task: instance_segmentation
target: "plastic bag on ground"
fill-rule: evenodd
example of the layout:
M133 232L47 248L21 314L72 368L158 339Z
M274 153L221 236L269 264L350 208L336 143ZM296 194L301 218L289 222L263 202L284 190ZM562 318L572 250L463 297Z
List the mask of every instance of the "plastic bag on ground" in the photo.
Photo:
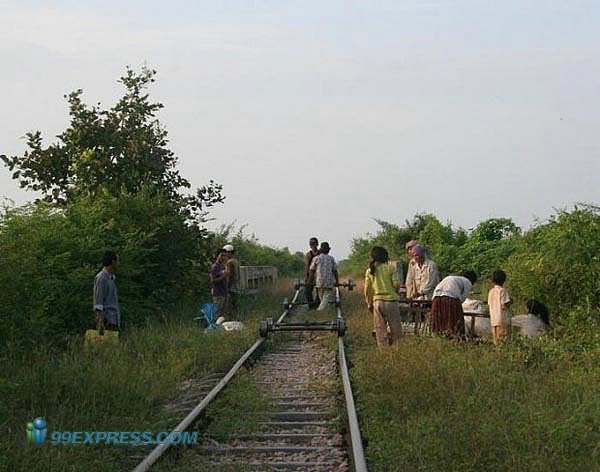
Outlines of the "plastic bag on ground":
M225 331L238 331L244 329L244 325L242 322L238 321L227 321L220 324Z

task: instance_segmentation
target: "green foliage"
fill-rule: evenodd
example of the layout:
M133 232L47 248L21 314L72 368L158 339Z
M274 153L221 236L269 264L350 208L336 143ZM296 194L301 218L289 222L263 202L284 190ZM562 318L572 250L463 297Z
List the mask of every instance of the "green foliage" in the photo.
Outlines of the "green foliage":
M460 249L468 240L468 236L462 228L454 229L450 223L443 224L438 218L431 214L417 214L410 220L406 220L403 226L398 225L387 222L376 220L380 227L379 231L375 235L370 234L363 238L357 238L352 241L351 254L344 267L355 275L362 275L369 261L369 255L371 248L375 245L379 245L388 249L391 259L402 261L406 267L407 261L405 251L405 244L412 239L417 240L429 250L442 272L449 272L463 268L456 269Z
M455 244L455 233L450 224L443 225L434 215L425 215L423 218L425 224L421 227L419 231L415 233L415 238L422 244L429 248L431 252L436 253L442 248L446 246Z
M589 311L600 307L600 208L587 205L576 207L572 212L560 211L545 224L541 224L530 231L523 237L514 253L505 263L512 293L520 299L536 298L547 304L555 314L568 313L576 306L586 307Z
M451 223L444 224L432 214L416 214L412 221L407 220L403 226L378 221L380 228L377 234L353 240L352 251L346 266L354 274L360 274L368 264L370 248L375 245L381 245L387 248L393 259L401 260L407 263L404 248L405 243L413 239L417 240L425 246L443 274L455 273L468 268L476 271L479 275L487 276L495 269L501 266L514 251L520 238L521 230L508 218L493 218L482 222L469 233L461 228L453 228Z
M0 337L3 341L50 340L81 332L92 323L91 299L94 276L100 270L102 253L108 249L117 249L121 257L121 266L117 277L124 322L131 324L162 315L179 301L206 291L206 274L208 270L208 250L205 231L187 223L185 216L165 194L145 187L135 194L122 193L118 198L107 193L94 197L83 197L74 201L65 209L57 209L47 204L31 204L20 208L6 209L0 218L0 311L2 319Z
M453 251L454 259L447 264L453 273L468 268L475 270L478 275L483 278L488 278L494 270L502 267L515 250L519 242L519 238L515 236L507 239L495 240L479 240L476 238L469 238L467 242L462 246Z
M403 226L380 222L380 229L377 234L353 240L352 252L345 268L360 276L368 263L370 249L374 245L382 245L389 250L393 257L404 258L404 243L410 239L416 239L428 248L432 257L444 275L468 268L475 270L482 280L488 278L495 269L502 268L508 273L508 286L513 296L522 306L527 299L535 298L546 304L550 309L555 320L567 319L570 313L579 307L588 313L598 313L600 305L600 208L590 205L580 205L569 211L563 210L523 234L520 228L507 218L494 218L483 221L469 232L442 224L434 215L417 215Z
M369 261L371 248L376 245L385 247L388 251L392 260L407 262L404 248L406 243L411 240L435 218L434 216L417 214L412 221L406 221L406 226L401 226L381 220L375 220L380 227L379 231L375 234L368 234L366 237L353 239L351 245L351 256L344 262L345 269L356 275L362 275ZM433 228L434 224L429 225L429 233L434 233Z
M521 233L521 229L517 226L514 223L511 219L505 218L492 218L481 223L471 232L471 238L479 242L490 241L496 241L513 237L518 235Z
M509 349L510 354L524 365L531 368L553 370L558 363L568 363L573 366L585 367L591 365L600 365L600 310L593 311L582 307L577 307L566 313L561 313L550 335L535 338L515 337Z
M59 141L44 148L40 131L26 133L28 150L21 156L0 156L22 188L41 192L45 201L64 204L79 196L91 196L106 192L116 196L123 192L131 194L149 186L158 189L187 211L190 217L202 220L206 215L205 210L223 200L222 187L212 182L196 191L196 195L183 195L180 190L191 188L189 181L182 177L176 168L177 158L167 146L168 142L167 132L155 116L164 105L150 101L147 89L154 81L155 71L143 67L139 73L128 68L125 75L118 81L125 86L125 93L111 109L103 109L99 105L90 107L83 102L81 89L66 95L69 106L70 126L56 137Z
M117 277L124 322L133 324L165 314L176 302L206 293L210 245L210 234L203 228L208 208L223 201L222 188L213 182L191 194L187 193L191 186L176 168L177 158L168 147L167 133L156 117L163 105L150 101L147 89L154 81L155 71L143 67L139 73L129 69L120 81L125 87L125 94L109 109L84 104L81 89L68 95L70 124L54 144L44 147L40 131L28 133L27 149L22 156L0 156L21 187L42 193L42 200L20 208L6 209L0 216L0 338L6 342L54 340L70 334L80 332L92 323L91 298L94 275L100 268L101 254L108 249L118 250L123 263Z
M255 235L247 235L244 231L245 227L243 226L236 231L233 224L229 224L221 227L214 236L213 247L215 253L227 243L232 244L236 250L236 255L239 259L242 265L273 266L277 268L280 275L289 276L299 276L302 272L304 268L303 253L291 253L287 247L281 248L274 248L260 243Z

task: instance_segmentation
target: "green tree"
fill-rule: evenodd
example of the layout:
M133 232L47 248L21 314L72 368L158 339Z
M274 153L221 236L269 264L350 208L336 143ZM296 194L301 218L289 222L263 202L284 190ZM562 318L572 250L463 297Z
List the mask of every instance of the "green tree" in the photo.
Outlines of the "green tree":
M41 131L34 131L26 134L28 148L22 156L0 157L22 188L41 192L43 201L64 204L79 196L93 196L105 191L114 196L124 192L135 194L145 187L155 187L179 205L189 218L203 220L206 215L206 209L223 200L222 187L212 181L196 190L195 194L186 193L192 185L176 170L177 158L168 147L167 131L162 127L156 116L163 104L150 101L147 89L154 81L156 71L143 67L139 73L129 68L119 81L125 88L125 93L112 108L104 109L99 105L90 107L83 102L81 88L65 96L69 105L70 126L57 136L59 141L44 147Z
M518 245L521 230L510 218L491 218L480 223L467 235L462 243L458 245L459 237L457 231L456 245L451 254L451 258L448 262L450 271L455 272L466 269L473 269L483 278L490 276L493 271L502 267Z
M177 158L168 147L167 133L156 117L163 105L150 101L147 89L154 80L155 71L144 68L138 73L128 69L121 81L126 92L111 109L83 104L81 89L68 95L70 123L53 144L44 147L40 131L27 133L27 149L22 156L0 157L23 188L39 192L43 197L34 203L0 213L0 340L28 341L52 340L80 332L93 321L90 304L93 276L100 268L101 254L108 248L117 249L122 259L119 275L119 288L125 323L140 323L149 318L165 315L177 304L197 301L198 297L208 294L207 277L211 236L202 224L206 219L208 208L223 201L222 187L212 182L191 194L191 185L176 169Z
M477 241L495 241L512 237L517 236L521 233L521 229L509 218L491 218L479 223L470 236Z
M404 248L407 241L415 239L427 248L443 275L469 268L483 275L487 275L505 262L515 249L521 230L508 218L495 218L484 221L469 233L462 228L454 229L450 222L444 224L434 214L416 214L412 219L405 220L404 226L377 220L380 228L376 234L353 240L351 254L346 264L347 269L355 274L359 274L367 264L370 249L374 245L380 245L387 248L392 257L407 263Z
M42 202L4 210L0 217L0 342L35 342L40 340L55 341L69 334L81 333L93 323L91 296L94 275L100 270L102 254L106 248L117 248L122 259L117 277L124 322L129 325L141 323L149 319L168 315L175 305L197 300L200 295L208 293L208 240L196 225L189 225L182 213L173 208L173 202L163 194L151 188L143 188L135 194L124 193L116 197L106 193L74 200L64 209Z
M600 208L590 205L581 205L570 211L563 210L551 217L547 223L539 225L528 232L523 238L517 249L507 262L507 272L511 290L519 299L537 298L549 305L553 313L559 316L566 313L578 306L600 311Z

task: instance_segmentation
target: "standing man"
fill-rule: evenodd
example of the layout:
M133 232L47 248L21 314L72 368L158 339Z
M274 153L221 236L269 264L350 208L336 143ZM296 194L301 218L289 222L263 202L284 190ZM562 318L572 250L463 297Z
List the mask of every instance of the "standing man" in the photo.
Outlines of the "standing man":
M334 258L329 255L330 247L327 242L322 242L320 246L319 254L313 258L310 268L311 275L314 275L315 285L317 289L318 296L320 297L321 301L317 309L319 311L325 310L328 306L333 293L333 289L338 283L338 277L337 266Z
M309 239L309 251L304 255L305 277L304 283L305 285L305 297L309 309L313 309L317 307L319 303L318 296L316 302L314 298L313 293L315 284L314 275L310 270L313 259L319 254L318 245L318 240L315 236Z
M113 251L106 251L103 257L103 269L96 275L94 283L93 300L93 306L97 327L100 330L104 329L114 331L118 331L120 327L120 310L117 291L115 272L118 266L119 261L118 254Z
M411 300L432 300L434 289L440 281L440 276L437 266L434 261L426 257L426 250L418 244L412 247L412 256L409 267L412 269L408 271L406 282L407 298Z
M223 248L227 255L226 270L228 292L227 296L226 311L227 314L234 317L238 316L240 292L240 266L239 262L235 256L235 249L233 245L227 243Z
M414 278L414 265L415 263L413 259L412 251L415 246L419 245L418 241L414 240L409 240L405 245L405 249L407 264L406 280L405 285L408 286L410 278Z
M218 254L214 263L211 268L209 275L210 281L211 282L213 302L216 306L217 310L217 316L221 315L225 306L227 295L227 277L225 265L227 258L225 252L221 251Z
M431 259L427 258L425 249L421 245L417 244L410 248L411 256L407 273L406 284L406 297L412 301L425 301L432 300L434 289L440 281L440 276L437 266ZM416 323L414 324L415 334L427 326L422 324L428 318L428 314L424 311L423 306L415 306L415 304L411 304L409 310L409 317Z

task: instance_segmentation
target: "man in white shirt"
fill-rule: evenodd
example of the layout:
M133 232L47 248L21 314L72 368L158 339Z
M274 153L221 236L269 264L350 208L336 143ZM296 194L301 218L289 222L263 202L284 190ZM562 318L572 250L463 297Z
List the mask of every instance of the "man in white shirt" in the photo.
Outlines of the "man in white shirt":
M414 266L415 262L413 259L412 250L415 246L419 244L417 240L409 240L405 245L405 250L407 263L406 280L405 286L408 282L410 277L413 277L414 273Z
M424 248L418 244L412 247L412 257L406 281L407 298L413 300L431 300L432 298L434 289L440 281L440 276L437 266L434 261L426 257L426 252Z
M338 283L338 277L337 266L334 258L329 255L330 247L327 242L322 242L320 246L319 254L313 258L310 268L311 276L315 281L315 286L321 302L317 310L321 311L327 308L333 294L333 290Z

